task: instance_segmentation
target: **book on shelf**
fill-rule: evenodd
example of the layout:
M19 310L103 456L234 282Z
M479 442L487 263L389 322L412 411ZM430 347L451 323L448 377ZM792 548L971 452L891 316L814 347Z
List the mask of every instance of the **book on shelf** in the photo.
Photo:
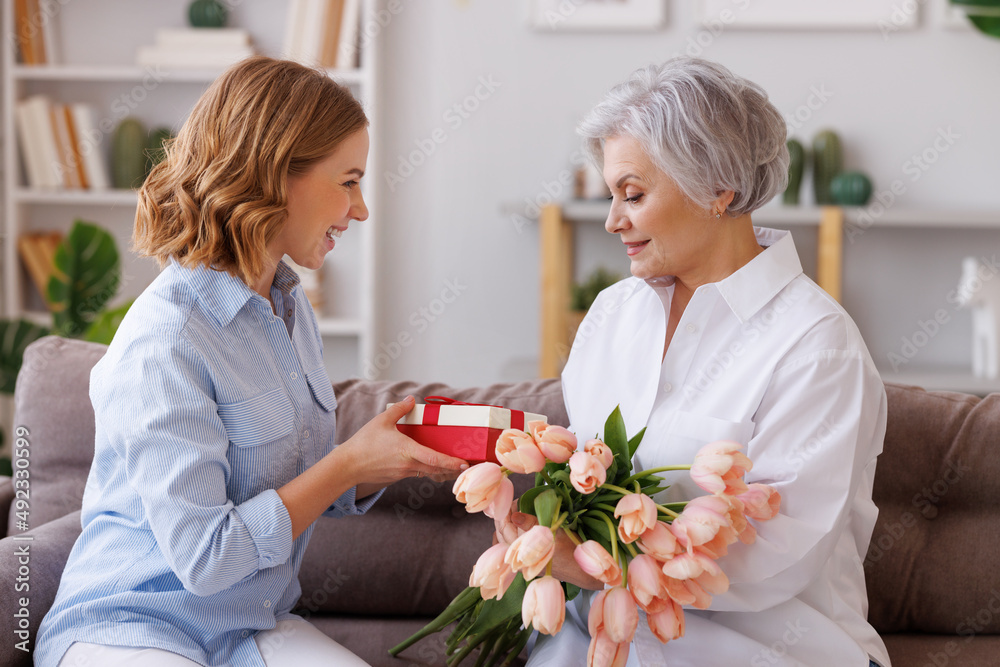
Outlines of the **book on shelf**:
M330 68L352 69L358 66L358 39L360 28L361 0L292 0L288 7L283 51L283 57L311 66Z
M54 20L56 12L52 8L52 3L39 0L14 0L14 17L15 29L13 37L17 47L21 63L27 65L44 65L59 62L56 50L58 42L54 34Z
M55 270L54 260L56 252L64 236L58 231L21 234L18 240L18 251L29 275L46 304L49 304L47 288L49 281Z
M54 103L47 95L34 95L18 102L15 111L16 127L29 187L43 189L105 189L109 187L109 176L99 149L100 134L97 129L94 108L86 104L68 104Z
M138 66L156 66L188 68L224 68L255 54L251 43L250 36L246 30L234 28L191 28L189 29L161 29L156 32L155 44L151 46L141 46L137 51L136 61Z

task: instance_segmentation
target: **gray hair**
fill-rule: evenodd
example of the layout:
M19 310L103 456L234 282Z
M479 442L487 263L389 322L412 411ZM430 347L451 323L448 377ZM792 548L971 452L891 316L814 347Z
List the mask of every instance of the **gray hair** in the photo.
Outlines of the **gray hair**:
M707 208L724 191L735 191L735 196L726 211L735 217L754 211L787 187L789 155L787 150L785 121L759 85L735 75L723 66L703 59L678 57L659 65L650 65L635 71L627 81L615 87L585 118L578 129L593 160L600 166L603 162L604 139L616 136L629 136L639 142L654 164L675 181L683 192L697 204Z

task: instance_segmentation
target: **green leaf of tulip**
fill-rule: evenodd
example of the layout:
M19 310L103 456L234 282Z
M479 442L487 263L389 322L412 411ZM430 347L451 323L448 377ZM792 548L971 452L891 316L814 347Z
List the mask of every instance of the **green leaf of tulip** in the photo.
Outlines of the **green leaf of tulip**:
M554 519L558 514L561 504L561 499L557 492L551 489L547 489L535 497L534 502L535 515L538 519L540 525L551 527Z
M606 421L604 432L605 442L614 454L614 462L616 466L615 475L616 481L619 476L625 477L631 473L631 456L624 421L620 411L620 405L616 407Z
M486 600L478 617L468 632L470 637L482 634L491 630L510 619L514 614L520 619L522 601L528 584L524 579L522 574L518 573L516 577L500 600Z

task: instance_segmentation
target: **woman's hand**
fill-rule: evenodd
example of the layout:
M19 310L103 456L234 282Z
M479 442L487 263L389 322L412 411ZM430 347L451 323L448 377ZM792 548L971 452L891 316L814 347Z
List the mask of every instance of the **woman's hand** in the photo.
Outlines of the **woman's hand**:
M398 431L395 424L413 408L414 400L412 395L389 407L381 414L375 417L350 438L334 450L338 455L349 459L347 463L355 476L357 484L372 487L376 490L405 478L422 476L441 482L456 478L468 465L466 461L446 455L421 445Z
M576 562L573 555L576 546L566 533L561 527L555 533L555 549L552 560L552 575L561 581L576 585L581 588L593 590L602 590L605 586L603 582L585 573ZM533 515L512 511L508 519L520 530L525 531L538 523Z

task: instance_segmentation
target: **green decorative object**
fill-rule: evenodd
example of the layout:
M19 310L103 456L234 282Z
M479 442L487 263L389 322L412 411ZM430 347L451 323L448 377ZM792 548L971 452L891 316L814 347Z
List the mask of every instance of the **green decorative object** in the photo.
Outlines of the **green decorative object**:
M799 204L799 197L802 179L805 169L806 154L803 145L796 139L792 138L787 141L787 146L790 158L789 163L789 175L788 184L783 194L783 203L787 205L795 205Z
M54 261L55 273L50 279L47 292L52 305L53 323L53 334L71 337L86 337L87 332L104 306L117 292L120 281L120 257L114 241L110 234L96 225L77 220L56 253Z
M164 146L173 138L172 133L169 128L161 127L153 130L150 134L149 140L145 152L145 177L147 177L154 166L158 164L166 157L166 150Z
M837 134L831 130L825 130L818 133L813 140L813 180L815 203L819 205L828 205L834 203L830 188L833 180L842 170L842 153L840 140Z
M34 341L50 333L48 328L20 319L22 320L0 320L0 392L7 394L13 394L17 375L21 367L25 348Z
M974 27L984 34L996 38L1000 38L1000 0L950 0L951 5L964 11Z
M835 203L848 206L864 206L868 201L874 189L868 176L863 173L855 171L839 173L831 182L831 193Z
M139 187L144 179L146 173L144 153L147 141L147 133L142 123L134 117L127 117L121 121L115 130L112 139L112 183L115 188L128 189Z
M600 267L594 270L582 284L573 284L572 291L570 309L579 312L587 311L601 291L621 280L621 276Z
M225 5L217 0L194 0L188 7L188 17L190 25L197 28L220 28L224 26L228 17L228 13Z

